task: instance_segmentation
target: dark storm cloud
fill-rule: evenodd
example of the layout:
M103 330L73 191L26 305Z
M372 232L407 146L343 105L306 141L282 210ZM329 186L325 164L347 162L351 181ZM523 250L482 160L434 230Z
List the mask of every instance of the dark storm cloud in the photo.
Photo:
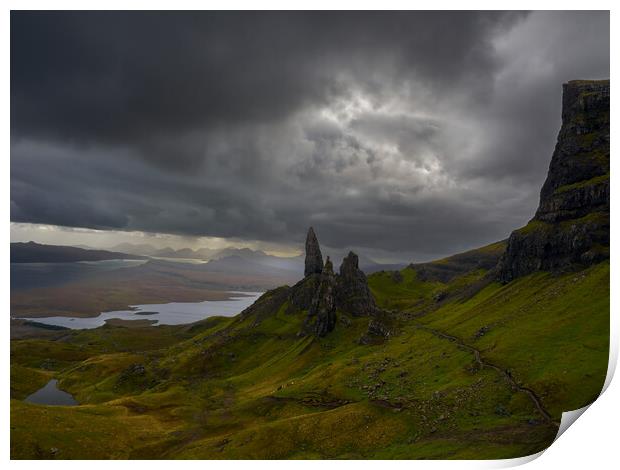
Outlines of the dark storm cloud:
M609 75L609 14L585 12L507 13L396 12L392 13L143 13L41 13L11 13L11 221L249 239L283 243L297 243L309 223L319 228L321 241L333 247L354 246L382 251L406 251L421 257L448 253L503 237L532 214L559 126L561 82L575 78L601 78Z
M11 33L12 107L12 135L101 143L144 143L143 156L164 162L175 152L167 151L170 146L177 148L176 164L202 157L201 147L196 141L182 146L176 138L206 127L281 119L304 106L322 104L349 91L349 80L353 76L366 87L381 87L383 79L401 80L400 75L411 74L439 87L452 86L463 80L487 79L497 61L488 43L489 33L511 22L517 15L509 13L362 13L240 13L218 12L183 13L98 12L60 13L13 13Z

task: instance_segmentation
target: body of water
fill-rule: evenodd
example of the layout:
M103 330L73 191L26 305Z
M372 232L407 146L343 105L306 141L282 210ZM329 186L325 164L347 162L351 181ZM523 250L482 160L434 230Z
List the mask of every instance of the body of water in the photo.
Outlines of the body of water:
M72 395L58 388L58 380L52 378L46 385L32 394L26 397L24 401L37 404L63 406L71 406L78 405L78 402L74 399Z
M88 329L100 327L109 319L138 320L142 319L155 320L154 325L171 325L192 323L213 316L234 316L252 304L263 293L257 292L232 292L232 298L225 300L194 302L176 302L161 304L145 304L132 306L133 310L127 310L104 312L98 316L86 318L57 316L30 318L19 318L25 320L52 325L61 326L73 329Z
M206 264L207 260L192 258L177 258L163 257L149 256L150 259L166 261L177 263L190 264Z
M138 266L147 262L147 260L106 260L102 261L91 261L60 263L10 263L10 282L12 291L16 291L34 288L49 287L58 286L69 282L88 279L93 276L109 271L121 268Z

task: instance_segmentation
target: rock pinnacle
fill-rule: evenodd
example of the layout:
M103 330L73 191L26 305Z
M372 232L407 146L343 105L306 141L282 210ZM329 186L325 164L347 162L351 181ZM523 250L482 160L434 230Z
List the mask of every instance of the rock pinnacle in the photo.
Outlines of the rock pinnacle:
M314 274L321 274L323 266L323 261L318 240L312 227L310 227L307 236L305 246L306 255L305 260L305 265L304 276L308 276Z

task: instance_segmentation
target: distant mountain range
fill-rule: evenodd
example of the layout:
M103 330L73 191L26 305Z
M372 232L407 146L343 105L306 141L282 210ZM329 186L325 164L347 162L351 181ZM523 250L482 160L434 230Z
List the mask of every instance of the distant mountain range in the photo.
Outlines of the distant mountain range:
M147 244L136 244L125 243L114 246L112 250L158 258L195 259L209 261L209 266L224 271L226 265L236 271L243 260L248 263L248 269L256 264L285 271L303 273L304 258L302 254L292 257L282 257L268 254L260 250L253 250L249 248L226 248L221 250L206 248L194 250L186 248L176 250L168 247L159 249ZM365 255L359 255L360 268L368 274L383 270L395 270L404 268L407 263L397 264L386 264L378 263ZM326 254L330 256L334 263L339 266L342 260L348 252L339 252L326 250Z
M144 259L143 256L132 254L102 250L87 249L70 246L47 245L35 243L31 241L26 243L11 243L11 263L24 263L43 262L50 263L111 260L118 259Z
M26 243L11 243L11 262L15 263L95 261L118 259L133 259L162 258L172 260L191 259L205 261L201 270L226 274L263 275L272 275L288 277L292 274L301 276L304 269L304 260L302 255L291 257L281 257L268 254L260 250L253 250L249 248L227 248L219 250L207 248L193 250L189 248L175 249L169 247L159 249L147 244L137 244L123 243L106 250L95 249L82 245L78 247L39 244L34 242ZM407 264L381 264L363 255L359 255L360 269L369 274L378 271L400 269ZM335 265L339 266L346 253L328 252Z
M176 250L170 247L160 248L156 248L148 244L141 244L121 243L111 248L111 250L143 256L169 258L197 259L208 260L221 250L217 250L208 248L202 248L195 250L188 248L184 248Z

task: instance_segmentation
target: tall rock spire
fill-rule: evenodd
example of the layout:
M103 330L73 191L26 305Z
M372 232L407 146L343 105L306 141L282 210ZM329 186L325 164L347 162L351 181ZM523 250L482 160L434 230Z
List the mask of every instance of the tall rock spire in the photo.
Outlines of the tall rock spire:
M323 264L323 260L318 240L312 227L310 227L307 236L305 246L306 255L304 276L308 276L314 274L319 274L322 272Z

